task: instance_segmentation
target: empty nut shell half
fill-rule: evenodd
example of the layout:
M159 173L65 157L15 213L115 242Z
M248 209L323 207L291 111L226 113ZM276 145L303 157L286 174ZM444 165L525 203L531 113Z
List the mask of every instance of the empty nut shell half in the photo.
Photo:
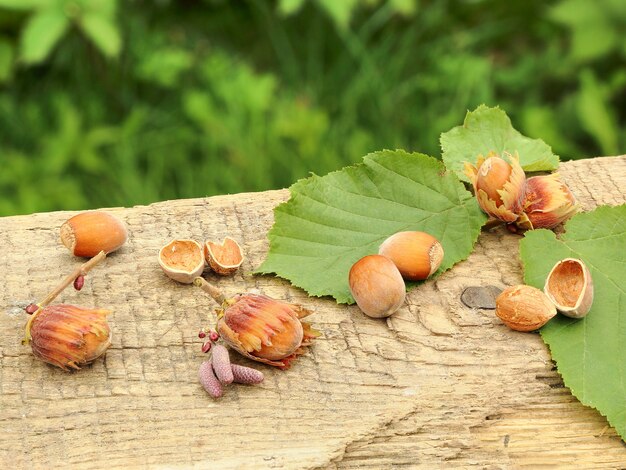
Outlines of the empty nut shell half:
M546 295L541 290L531 286L523 285L516 285L505 289L496 299L496 315L511 329L524 332L536 330L544 325L552 318L556 315L556 309L554 305Z
M204 246L204 256L211 269L218 274L225 276L233 274L239 268L243 262L244 258L242 250L239 244L233 238L226 237L221 244L211 241L207 241Z
M159 253L159 264L167 276L176 281L187 284L191 284L196 277L200 276L205 266L205 262L202 250L202 246L196 241L188 239L181 239L179 240L174 240L162 247Z
M548 297L555 305L558 311L567 316L573 318L583 318L589 311L593 302L594 292L593 282L589 270L582 260L573 258L567 258L557 262L548 275L544 288L544 291Z
M101 251L107 252L107 254L117 250L126 242L128 234L125 224L114 216L108 213L100 211L88 211L76 215L67 220L61 227L60 232L61 242L71 251L73 255L81 257L92 257L97 255Z

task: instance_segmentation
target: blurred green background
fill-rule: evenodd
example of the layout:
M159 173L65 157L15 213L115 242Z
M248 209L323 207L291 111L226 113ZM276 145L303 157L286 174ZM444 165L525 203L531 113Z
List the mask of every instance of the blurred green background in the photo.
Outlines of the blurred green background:
M563 159L626 153L626 0L275 0L220 1L204 0L0 0L0 215L151 203L160 200L286 187L311 172L323 174L360 160L365 153L384 148L402 148L440 156L439 134L462 122L465 112L482 103L502 106L522 133L546 140Z

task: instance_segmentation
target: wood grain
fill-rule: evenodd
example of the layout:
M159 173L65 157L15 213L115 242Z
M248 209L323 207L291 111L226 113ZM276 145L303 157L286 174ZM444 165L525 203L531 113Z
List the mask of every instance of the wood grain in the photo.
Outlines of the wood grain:
M474 253L447 273L409 293L407 305L387 321L367 318L353 306L340 306L328 299L311 298L278 277L251 275L268 251L267 233L273 221L273 207L289 198L287 190L165 202L125 209L111 209L129 226L129 243L90 273L81 292L65 291L58 301L110 308L113 343L105 358L72 374L38 362L20 341L26 317L18 307L41 297L79 263L59 242L59 227L73 212L57 212L0 219L0 268L4 283L0 296L0 467L5 468L235 468L433 468L449 467L512 468L555 466L594 468L626 468L626 446L597 411L582 406L564 386L539 335L516 333L503 326L491 310L470 309L459 302L461 292L468 286L491 285L502 288L523 280L517 251L520 237L500 228L482 232ZM220 239L228 234L241 242L248 257L232 279L207 275L229 295L257 288L271 296L305 304L317 311L310 319L324 336L287 372L252 363L233 354L235 362L260 368L267 378L260 386L229 385L220 401L213 401L198 383L197 370L204 358L197 330L212 323L212 303L200 290L173 282L160 271L156 256L159 248L173 238ZM559 170L586 211L602 204L625 204L626 156L564 163Z

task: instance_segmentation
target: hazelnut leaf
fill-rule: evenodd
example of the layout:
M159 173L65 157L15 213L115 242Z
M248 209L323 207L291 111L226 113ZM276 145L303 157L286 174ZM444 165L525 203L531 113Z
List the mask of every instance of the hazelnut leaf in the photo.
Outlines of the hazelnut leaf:
M509 118L505 112L498 107L489 107L481 105L473 111L467 113L463 125L455 127L449 131L442 134L440 138L443 160L447 168L455 172L464 181L469 181L462 171L465 161L474 164L479 154L487 155L491 151L501 154L507 152L513 154L518 151L520 164L525 171L549 171L557 169L559 162L558 156L553 153L550 146L540 139L533 139L524 136L513 127Z
M486 218L475 203L472 195L452 172L447 172L440 161L423 154L386 150L366 155L363 163L323 176L314 176L299 181L290 187L291 199L274 209L275 222L269 233L270 249L266 259L259 269L259 273L275 273L315 296L332 296L340 303L354 303L348 284L348 274L352 265L363 256L377 253L381 243L392 234L401 231L419 230L430 233L440 241L444 248L445 256L437 274L447 270L470 254Z
M582 403L595 408L604 415L622 438L626 440L626 292L624 285L626 271L626 204L617 207L602 206L593 211L576 215L565 225L566 232L558 240L552 231L541 229L527 232L520 245L520 252L524 267L524 277L527 284L543 289L546 278L554 264L564 258L581 258L590 270L594 285L594 302L586 317L579 319L558 315L541 329L541 336L548 346L565 384Z

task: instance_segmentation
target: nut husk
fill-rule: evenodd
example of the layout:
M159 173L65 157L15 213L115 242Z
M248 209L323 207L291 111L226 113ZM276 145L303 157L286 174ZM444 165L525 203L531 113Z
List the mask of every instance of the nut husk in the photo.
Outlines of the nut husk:
M544 288L544 292L554 304L559 312L571 318L581 318L587 315L593 303L594 293L593 281L589 270L582 260L573 258L565 258L554 265L547 277Z
M569 219L579 210L579 206L566 184L561 181L558 172L548 175L536 176L527 179L523 212L516 222L516 226L523 229L553 228Z
M103 354L111 344L111 332L106 317L111 311L103 309L89 309L67 304L56 304L45 307L38 311L29 326L29 338L33 353L37 357L43 361L66 370L77 369L81 366L92 362Z
M250 359L284 369L288 368L293 360L299 355L304 354L304 348L310 344L320 333L315 330L306 322L300 320L311 314L311 311L297 304L292 304L276 300L263 295L253 294L244 294L225 301L223 307L218 310L217 330L223 340L231 347Z
M526 178L524 172L519 163L517 152L514 156L507 153L502 154L507 157L508 162L492 151L485 158L481 153L478 157L476 166L465 162L465 173L474 187L477 202L483 211L494 218L507 222L515 222L518 218L522 211L522 205L525 193Z

